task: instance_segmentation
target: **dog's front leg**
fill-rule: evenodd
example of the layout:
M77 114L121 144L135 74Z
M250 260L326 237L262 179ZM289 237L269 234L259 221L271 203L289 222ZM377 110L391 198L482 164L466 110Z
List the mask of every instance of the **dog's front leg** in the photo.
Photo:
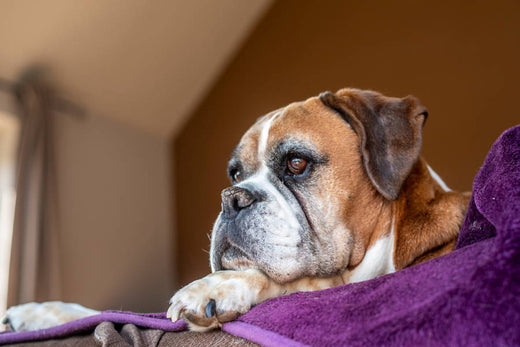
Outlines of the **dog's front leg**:
M190 329L196 331L206 331L219 327L224 323L235 319L241 314L245 313L253 306L270 298L282 295L283 288L266 276L263 272L253 269L236 271L232 270L214 272L201 279L195 281L181 289L171 298L168 316L173 321L183 318L190 325Z
M12 307L7 310L6 314L0 321L3 324L7 325L11 331L30 331L50 328L56 326L75 320L98 314L101 312L93 310L74 303L65 303L58 301L40 303L32 302Z
M241 270L218 271L194 282L179 290L171 299L167 316L173 321L183 318L189 325L191 330L198 331L206 331L220 327L224 323L234 320L240 315L248 311L251 307L268 299L299 291L304 291L322 289L332 287L343 283L341 277L327 278L305 278L284 284L279 284L275 282L259 270L253 269Z

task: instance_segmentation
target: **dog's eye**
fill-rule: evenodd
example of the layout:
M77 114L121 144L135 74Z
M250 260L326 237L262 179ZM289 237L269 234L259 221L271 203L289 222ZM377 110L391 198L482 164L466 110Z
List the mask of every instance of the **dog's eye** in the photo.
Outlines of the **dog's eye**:
M287 166L288 174L295 175L299 175L304 173L306 169L307 165L307 161L304 159L296 157L291 157L293 158L289 158L287 162Z
M240 171L239 170L235 170L232 174L232 178L234 182L238 183L242 181L242 175Z

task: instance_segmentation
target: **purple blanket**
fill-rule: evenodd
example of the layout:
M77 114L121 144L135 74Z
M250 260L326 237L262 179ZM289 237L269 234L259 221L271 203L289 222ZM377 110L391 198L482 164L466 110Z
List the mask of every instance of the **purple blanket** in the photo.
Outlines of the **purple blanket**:
M520 126L516 126L503 134L492 147L483 166L475 179L469 210L463 225L456 250L449 254L407 269L369 281L341 286L321 291L295 294L270 300L257 306L234 322L225 324L223 330L264 345L276 346L327 345L410 345L520 345ZM96 324L105 320L173 331L186 329L184 322L170 323L163 314L145 315L123 312L105 312L94 316L42 331L0 334L0 343L44 339L93 330Z

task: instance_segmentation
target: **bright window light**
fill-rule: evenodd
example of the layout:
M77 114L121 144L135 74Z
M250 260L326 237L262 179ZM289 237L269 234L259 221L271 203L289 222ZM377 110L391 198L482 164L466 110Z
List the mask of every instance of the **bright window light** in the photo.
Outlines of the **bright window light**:
M16 160L17 142L19 131L19 121L15 116L0 110L0 317L4 315L6 308L9 271L9 266L15 201L15 176Z

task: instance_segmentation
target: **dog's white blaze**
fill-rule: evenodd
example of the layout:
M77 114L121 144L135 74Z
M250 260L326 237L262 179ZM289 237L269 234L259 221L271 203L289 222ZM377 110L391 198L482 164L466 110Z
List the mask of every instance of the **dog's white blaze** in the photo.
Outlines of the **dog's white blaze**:
M435 181L440 185L443 190L447 192L451 190L441 178L428 164L427 166L430 173L430 174Z
M295 245L299 242L299 236L298 231L299 227L299 223L289 204L283 196L269 180L269 170L265 162L265 156L270 129L274 120L283 112L279 111L270 118L266 120L261 129L258 146L258 159L260 162L260 168L256 174L236 185L241 186L254 185L264 189L271 196L275 199L280 208L276 210L278 219L281 221L279 227L270 230L271 233L280 236L284 239L280 245L286 245L290 246Z
M390 273L395 272L395 265L393 260L394 250L394 220L392 220L392 226L389 235L376 241L372 247L367 251L361 263L350 272L350 276L348 282L353 283L372 279L378 276Z
M262 127L260 134L258 146L258 159L261 163L262 166L264 166L264 160L265 152L267 147L267 143L269 132L269 131L274 120L277 116L281 114L282 110L273 115L272 117L265 121L264 125Z

